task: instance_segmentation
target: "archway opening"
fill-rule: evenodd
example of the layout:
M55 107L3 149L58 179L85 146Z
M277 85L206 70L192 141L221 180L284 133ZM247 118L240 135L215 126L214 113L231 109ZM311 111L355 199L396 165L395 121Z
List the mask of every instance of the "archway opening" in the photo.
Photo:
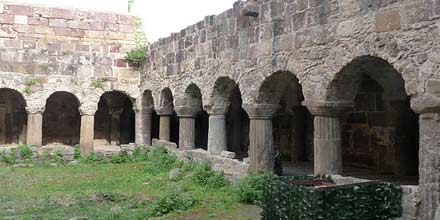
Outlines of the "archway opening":
M169 109L172 111L170 116L169 133L169 137L171 142L175 143L179 143L179 121L176 113L174 110L174 98L172 92L169 88L165 88L161 91L160 96L160 104L159 109ZM157 127L152 130L157 130L157 135L160 139L160 117L162 116L158 116L157 121L158 119Z
M354 60L342 70L331 84L329 99L333 101L353 101L354 107L343 114L342 135L342 141L344 174L367 179L376 179L405 184L418 184L418 161L419 142L418 115L410 109L410 99L406 93L402 76L386 61L376 57L364 56Z
M313 120L310 113L302 104L304 97L301 86L298 79L291 72L278 72L273 74L264 81L260 89L259 103L279 105L278 111L272 117L274 156L276 159L275 169L278 174L289 175L300 175L313 173Z
M79 110L80 103L76 96L70 93L66 92L56 92L47 99L45 111L43 115L43 144L46 145L51 144L58 145L62 145L73 146L79 144L80 134L81 118Z
M135 143L135 114L133 108L133 101L124 93L116 91L107 92L102 95L98 104L98 109L95 115L95 146L118 146L124 144Z
M25 144L26 142L27 122L26 103L21 93L11 89L1 88L0 91L0 144L5 145L10 145Z

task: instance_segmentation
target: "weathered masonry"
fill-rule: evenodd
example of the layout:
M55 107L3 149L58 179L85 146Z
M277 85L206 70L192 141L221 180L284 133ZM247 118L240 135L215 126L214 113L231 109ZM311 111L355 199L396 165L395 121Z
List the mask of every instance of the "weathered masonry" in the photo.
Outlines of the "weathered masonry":
M230 169L237 165L250 171L273 170L275 152L279 153L285 173L314 172L320 174L337 174L417 185L420 196L420 210L404 210L406 219L434 220L440 213L440 58L440 0L250 0L235 3L233 8L217 16L211 16L149 46L147 60L138 68L129 66L120 58L134 47L134 19L126 15L3 4L0 11L0 142L5 145L25 143L38 146L56 143L67 145L80 144L83 153L91 153L96 146L110 147L131 143L150 145L155 138L162 144L176 143L180 151L192 157L208 158L224 169Z

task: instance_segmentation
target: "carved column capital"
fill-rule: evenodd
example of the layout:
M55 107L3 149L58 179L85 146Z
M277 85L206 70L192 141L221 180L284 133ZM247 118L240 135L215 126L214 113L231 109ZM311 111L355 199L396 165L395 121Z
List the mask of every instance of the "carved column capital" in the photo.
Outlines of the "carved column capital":
M249 116L250 119L271 119L274 114L278 111L280 107L279 105L269 104L254 104L250 105L243 105L243 109L246 111Z
M304 103L303 101L303 106L307 107L311 114L315 116L340 117L338 116L340 116L346 112L354 107L354 103L351 101L348 102L344 101L337 101L333 102L327 101L305 101Z
M173 107L161 107L157 109L156 110L157 115L162 116L167 116L172 115L174 110Z
M209 115L226 115L229 109L229 107L225 105L219 106L214 105L212 106L205 106L205 108L204 108Z
M176 108L175 106L175 111L179 118L180 117L184 117L191 118L196 117L196 116L201 110L201 108L199 107L180 106L177 106Z
M29 114L43 114L45 110L45 107L26 107L26 112Z

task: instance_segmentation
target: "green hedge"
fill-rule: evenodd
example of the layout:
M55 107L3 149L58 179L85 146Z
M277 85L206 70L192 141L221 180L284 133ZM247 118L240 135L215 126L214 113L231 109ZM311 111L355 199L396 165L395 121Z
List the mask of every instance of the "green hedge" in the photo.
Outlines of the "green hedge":
M272 177L266 180L266 186L264 192L262 204L263 212L263 220L365 220L381 220L399 218L402 214L402 208L401 204L402 192L400 186L384 183L377 183L365 185L353 185L330 188L318 188L303 186L293 186L288 182L295 180L314 179L315 177Z

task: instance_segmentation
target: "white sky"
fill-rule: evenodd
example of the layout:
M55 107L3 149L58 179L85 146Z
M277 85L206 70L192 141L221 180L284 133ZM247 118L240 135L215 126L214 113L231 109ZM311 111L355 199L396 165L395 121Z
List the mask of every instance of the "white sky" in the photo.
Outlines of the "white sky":
M218 14L230 8L232 8L233 4L236 0L135 0L135 3L132 9L131 13L141 18L143 22L145 32L149 41L153 42L159 39L159 38L168 36L173 32L178 32L186 27L204 19L205 15L213 15Z
M145 32L149 41L153 42L162 37L167 37L173 32L178 32L186 27L204 19L205 15L216 15L230 8L236 0L134 0L135 2L130 14L140 17L143 21ZM127 13L127 0L0 0L0 2L14 2L49 5L50 6L68 7L106 11L110 11L122 13Z

